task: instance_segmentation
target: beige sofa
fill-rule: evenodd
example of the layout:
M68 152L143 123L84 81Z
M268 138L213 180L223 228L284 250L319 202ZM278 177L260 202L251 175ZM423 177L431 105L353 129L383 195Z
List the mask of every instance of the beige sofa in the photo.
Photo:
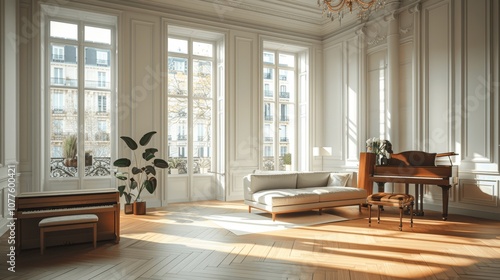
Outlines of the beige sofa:
M317 209L321 212L323 208L328 208L337 206L356 205L360 206L366 202L367 194L366 190L357 188L356 173L307 172L267 173L256 172L244 177L244 203L249 206L249 212L251 212L252 207L272 213L273 222L279 213L295 212Z

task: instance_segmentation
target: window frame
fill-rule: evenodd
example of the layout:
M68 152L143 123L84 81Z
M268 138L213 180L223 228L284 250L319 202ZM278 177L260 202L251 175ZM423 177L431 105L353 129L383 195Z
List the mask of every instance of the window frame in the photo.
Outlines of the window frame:
M75 45L77 49L76 55L77 59L78 83L74 89L77 93L78 104L76 105L78 112L78 127L85 126L85 94L93 88L86 86L84 81L85 73L85 48L92 48L99 49L105 47L109 50L109 69L112 74L109 78L110 86L105 90L109 92L109 100L106 106L111 109L116 101L116 81L118 76L117 47L117 30L118 18L113 15L96 13L83 10L64 8L60 8L61 12L56 15L42 12L42 20L46 23L42 33L42 43L45 47L41 54L43 58L41 66L41 77L45 94L42 97L42 108L50 108L51 104L50 98L52 85L51 80L52 45ZM101 176L86 176L83 170L85 154L85 138L81 128L77 130L80 137L77 151L82 168L78 172L76 176L59 178L50 176L51 160L51 113L42 109L43 126L47 128L42 130L42 136L44 144L41 159L41 171L40 176L42 183L41 190L80 189L87 185L93 188L107 188L114 183L113 169L111 164L116 155L117 144L115 132L110 130L109 147L110 158L109 175ZM50 21L54 21L73 24L77 24L78 40L72 40L50 37ZM101 43L85 42L83 36L85 26L104 28L111 30L111 41L109 45ZM109 115L110 127L117 122L116 111ZM42 4L42 11L48 11L52 8L50 4Z
M261 59L262 66L261 70L263 83L261 96L262 102L262 113L260 116L262 123L263 134L262 138L263 142L263 148L260 156L259 165L261 169L267 170L268 164L265 158L268 157L269 151L273 159L274 166L272 170L281 170L282 166L282 152L286 146L287 153L292 153L292 169L297 169L298 153L300 144L298 134L300 128L298 111L300 102L300 91L298 78L299 76L299 53L271 49L264 47L261 53L262 61ZM280 85L280 81L288 81L287 75L281 75L280 71L293 71L293 83L294 93L292 101L282 101L281 92L283 87L287 89L286 85ZM281 131L282 121L293 122L293 140L287 137L283 137ZM293 67L279 63L279 59L280 54L288 55L294 57L294 63ZM271 136L274 140L272 144L265 142L268 137L269 131L274 131ZM291 120L289 115L282 115L290 113L288 105L293 105L293 120ZM271 119L266 115L268 102L271 106ZM273 53L274 61L268 61L265 60L269 53ZM270 79L273 81L273 86L268 88L266 81ZM270 96L267 91L269 88L273 92ZM282 116L288 116L284 121ZM270 121L274 125L269 125Z
M195 148L198 152L201 147L195 147L195 143L198 142L198 138L194 136L198 134L198 123L194 119L194 106L195 100L206 99L211 100L211 129L210 134L213 136L209 139L210 145L204 152L211 158L211 165L214 166L216 159L211 151L214 150L217 145L213 137L217 131L216 127L217 97L217 51L217 41L204 39L193 36L183 36L171 34L165 39L184 40L188 41L187 53L182 52L168 51L167 52L167 71L173 70L183 72L187 75L188 86L186 94L175 94L169 95L167 89L167 101L169 97L178 98L182 98L187 100L187 110L189 113L185 121L182 121L177 124L177 136L169 137L167 145L169 152L169 158L174 157L175 152L170 149L169 142L177 140L187 141L185 146L177 146L177 157L186 158L186 166L187 172L179 175L190 176L197 175L200 173L195 173L195 158L201 158L201 156L195 157ZM205 97L196 95L197 88L193 81L196 69L199 65L194 65L196 61L205 61L209 60L211 63L211 93L210 97ZM210 44L212 48L211 56L205 56L194 54L193 44L196 42ZM171 68L168 62L171 57L173 58L173 64ZM171 135L171 127L168 127L168 134ZM180 61L184 59L182 66ZM186 136L180 139L179 136ZM168 108L167 115L169 115Z

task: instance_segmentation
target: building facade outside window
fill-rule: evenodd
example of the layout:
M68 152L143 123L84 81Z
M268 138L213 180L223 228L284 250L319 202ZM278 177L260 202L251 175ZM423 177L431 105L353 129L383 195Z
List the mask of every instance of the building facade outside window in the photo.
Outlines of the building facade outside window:
M46 101L51 109L47 114L49 129L48 138L49 152L46 161L48 176L48 180L77 179L81 180L92 177L104 177L111 178L111 156L112 146L110 134L113 121L109 103L114 93L112 87L114 70L111 53L115 52L115 47L113 38L114 26L96 26L96 23L64 18L47 18L48 26L47 35L45 39L48 59L46 67L48 90L51 97Z
M214 83L215 42L208 42L194 38L168 37L168 129L169 133L168 150L171 168L178 168L178 174L194 174L207 172L211 169L212 163L211 153L213 142Z
M297 69L296 56L293 54L269 50L263 52L263 126L263 150L261 166L262 170L285 170L285 165L291 165L284 162L284 155L288 153L292 154L292 159L297 156L293 154L296 149L296 139L295 135L296 127L296 120L295 113L296 109L297 95L295 91L296 85L296 78Z

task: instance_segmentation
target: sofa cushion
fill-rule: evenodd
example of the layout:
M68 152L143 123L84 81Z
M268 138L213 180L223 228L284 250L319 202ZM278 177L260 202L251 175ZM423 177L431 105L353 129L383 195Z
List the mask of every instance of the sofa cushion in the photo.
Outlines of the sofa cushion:
M352 175L351 173L330 173L329 176L329 180L327 184L329 186L346 186L348 182Z
M251 177L251 187L250 194L258 192L263 190L286 189L292 189L296 188L297 178L297 174L252 174Z
M328 187L315 188L311 188L303 189L310 191L319 195L319 202L334 201L344 200L357 199L362 199L367 197L367 191L364 189L353 187L328 186Z
M329 180L330 174L331 173L325 172L302 172L297 174L297 188L298 188L321 187L326 186Z
M271 190L265 190L257 192L252 195L252 199L257 202L267 205L272 206L295 205L300 204L315 203L319 202L319 195L309 190L301 189L273 189Z

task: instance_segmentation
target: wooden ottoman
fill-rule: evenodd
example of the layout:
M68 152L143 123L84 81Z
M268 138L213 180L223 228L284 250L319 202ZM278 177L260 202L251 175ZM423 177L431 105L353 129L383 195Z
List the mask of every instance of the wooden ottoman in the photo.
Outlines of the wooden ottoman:
M400 217L399 230L402 231L402 220L404 208L408 207L410 211L410 224L413 228L413 214L414 198L412 195L399 193L386 193L382 192L373 194L367 197L367 202L369 213L369 226L371 226L371 209L372 205L377 205L378 207L377 223L380 223L380 214L382 206L393 207L399 207L400 211Z

